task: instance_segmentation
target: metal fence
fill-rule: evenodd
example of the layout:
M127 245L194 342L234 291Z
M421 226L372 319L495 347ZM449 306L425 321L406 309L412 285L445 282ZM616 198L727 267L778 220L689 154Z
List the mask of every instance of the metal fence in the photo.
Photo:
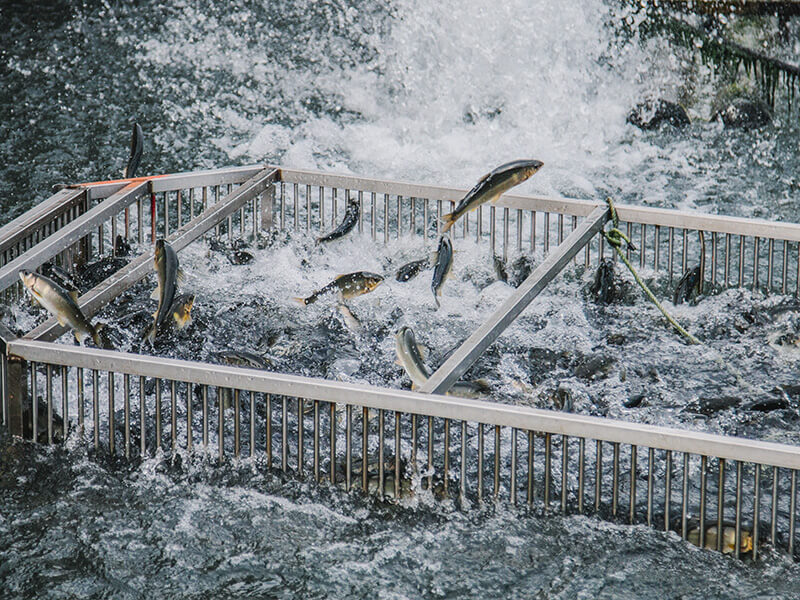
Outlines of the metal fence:
M796 483L800 449L789 446L475 401L125 353L50 344L65 331L52 318L20 338L1 327L3 419L14 434L49 443L75 432L99 451L132 458L163 452L201 451L218 457L264 456L268 466L395 498L420 490L467 505L492 499L568 513L592 513L611 519L672 529L702 545L758 555L760 541L795 552ZM62 192L1 230L15 240L0 264L0 287L13 302L17 272L59 257L66 269L113 251L117 234L129 240L139 256L78 300L87 317L151 272L151 248L156 235L166 237L178 251L209 232L242 236L273 228L308 231L328 230L349 198L359 202L358 231L378 243L409 234L434 240L440 231L440 216L465 194L461 190L270 167L258 166L88 185ZM700 261L714 287L752 285L761 289L797 293L800 226L619 205L619 217L638 246L639 264L669 279ZM524 252L594 265L609 250L595 233L607 217L594 202L505 195L497 204L470 213L452 231L453 241L472 237L503 257ZM37 237L22 234L28 222L38 227L52 217L63 220ZM63 211L69 197L84 199Z

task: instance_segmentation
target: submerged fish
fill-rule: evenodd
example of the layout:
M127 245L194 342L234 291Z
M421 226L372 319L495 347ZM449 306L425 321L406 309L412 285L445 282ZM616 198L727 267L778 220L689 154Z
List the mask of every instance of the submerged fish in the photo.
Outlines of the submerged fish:
M22 270L18 273L23 283L30 291L35 300L56 318L60 325L70 327L79 343L88 337L99 347L103 346L99 333L103 325L92 326L88 319L84 316L77 304L77 291L70 293L49 278L27 270Z
M361 323L344 303L340 303L336 305L338 311L342 317L345 324L351 331L358 334L363 331L363 327Z
M247 351L233 350L218 352L211 355L211 357L227 365L259 369L269 369L269 363L262 357L256 354Z
M497 279L502 282L507 283L509 278L508 275L505 262L502 258L496 255L493 255L493 266Z
M607 258L603 258L598 267L592 284L589 289L591 295L596 302L602 304L608 304L613 301L615 294L616 286L614 280L614 264L612 260Z
M729 554L734 553L735 547L735 536L736 530L734 525L723 525L722 534L722 552ZM753 550L754 540L751 532L741 527L740 532L739 549L742 554ZM706 533L704 541L704 549L716 550L717 546L717 525L712 525L706 529ZM700 546L700 528L696 527L689 530L687 536L688 541L694 545Z
M415 277L424 269L428 268L430 264L430 258L428 258L412 261L401 266L396 273L396 280L399 282L405 282L409 281Z
M407 374L412 381L412 389L422 386L429 378L431 374L424 362L423 353L415 338L413 331L408 327L404 326L396 333L396 351L399 364L404 367ZM483 380L461 381L454 383L445 395L469 398L479 398L490 390L489 384Z
M159 330L165 323L169 316L179 281L183 278L179 268L177 254L171 246L163 239L159 239L156 243L154 258L154 268L157 274L158 284L151 297L159 300L158 308L153 314L154 322L147 334L148 339L152 344Z
M352 198L348 200L344 217L342 222L336 229L325 235L316 239L317 244L331 241L342 237L351 231L357 223L359 218L359 210L360 206L358 201Z
M543 163L537 160L517 160L502 165L482 177L478 182L464 197L458 204L453 212L443 216L444 225L442 232L447 232L461 216L487 202L493 202L509 189L523 182L533 175L542 167Z
M689 301L701 292L702 279L699 265L685 272L678 282L673 297L673 304L678 305L685 301Z
M195 297L193 294L181 294L175 298L170 309L170 313L173 317L178 329L182 329L192 321L192 318L190 312L192 308Z
M130 150L130 157L124 172L124 178L133 178L138 167L142 155L143 147L143 134L141 126L136 122L133 127Z
M448 236L441 235L434 263L434 271L431 286L433 292L437 307L441 306L438 298L441 294L442 287L452 268L453 256L453 251L452 244Z
M341 299L349 299L372 291L385 279L380 275L363 271L351 273L337 276L334 280L322 288L316 291L306 298L297 297L293 299L301 304L306 305L316 302L320 296L330 292L338 291Z

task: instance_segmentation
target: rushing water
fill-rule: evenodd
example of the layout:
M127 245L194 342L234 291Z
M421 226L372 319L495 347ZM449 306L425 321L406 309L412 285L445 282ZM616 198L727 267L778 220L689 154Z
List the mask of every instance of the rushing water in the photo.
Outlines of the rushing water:
M797 221L799 135L795 117L779 104L775 124L755 131L729 130L710 120L716 80L686 52L658 41L627 43L615 25L637 15L614 4L511 1L503 4L464 2L322 3L186 2L7 4L0 7L0 120L0 220L4 223L47 196L53 183L116 178L124 167L131 123L139 120L147 136L141 172L156 173L263 161L468 187L487 169L516 157L539 158L546 166L519 191L587 198L614 196L619 201ZM132 467L89 461L80 449L55 450L12 445L4 438L0 447L0 597L286 597L290 596L624 598L630 597L797 598L798 569L784 557L768 554L763 565L742 564L694 549L672 535L574 517L525 516L500 508L464 513L423 498L398 508L364 502L341 492L264 474L255 464L209 467L198 458L178 467L157 459ZM389 247L361 262L368 242L352 238L319 250L299 235L278 247L257 251L253 265L233 267L198 243L180 255L198 298L196 321L183 339L142 351L204 359L225 345L264 352L278 370L403 387L407 381L393 362L393 331L403 323L416 327L436 362L508 293L478 249L463 243L439 313L434 311L426 274L406 285L388 283L352 305L369 334L354 337L327 302L300 309L289 300L324 284L338 272L365 269L387 272L404 252L414 259L419 248ZM577 268L552 287L472 373L490 379L501 400L550 407L553 390L566 386L579 412L796 442L797 408L765 413L725 409L708 415L687 409L687 398L746 395L718 373L709 354L680 344L639 299L606 312L583 300L581 291L592 277ZM675 312L757 386L792 385L798 359L791 348L773 348L767 342L796 329L797 307L790 299L730 291ZM683 130L638 131L624 121L630 107L651 92L686 102L694 124ZM118 325L114 320L144 308L149 283L103 313L124 349L139 349L135 318ZM580 377L580 362L600 351L613 365L599 377ZM13 307L20 328L41 317L26 307ZM637 410L624 409L623 401L642 392L648 397ZM629 338L625 351L606 342L620 331ZM780 50L789 60L800 53L790 45Z

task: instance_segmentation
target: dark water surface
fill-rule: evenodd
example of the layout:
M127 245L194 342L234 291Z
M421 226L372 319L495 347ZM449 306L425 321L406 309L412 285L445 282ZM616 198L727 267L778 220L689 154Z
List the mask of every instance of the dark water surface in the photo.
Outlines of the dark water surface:
M796 116L779 103L774 124L754 131L727 130L709 118L718 89L708 68L663 42L621 43L612 24L629 14L613 2L487 2L215 2L199 0L182 2L2 3L0 13L0 224L47 197L52 184L119 177L125 164L131 124L140 121L146 134L142 174L266 162L468 187L490 167L523 155L541 159L546 166L519 191L597 199L612 193L619 201L800 221L800 137ZM546 517L493 506L465 513L420 495L399 507L363 501L341 491L281 477L255 462L214 466L196 455L177 466L159 458L128 466L89 459L73 439L68 449L35 448L0 439L0 598L431 597L614 598L800 598L800 570L786 557L766 550L758 566L695 549L673 535L581 517ZM650 385L657 393L634 419L796 442L797 407L763 417L730 412L705 419L687 415L682 397L730 393L700 359L643 316L650 314L640 301L609 316L563 298L578 295L589 275L576 274L527 315L524 343L588 354L615 328L630 333L632 350L608 349L617 362L609 377L590 382L572 379L577 411L630 418L620 405L655 367L662 376ZM471 320L508 291L473 283L492 274L485 264L451 282L447 322L416 302L413 287L364 301L360 316L383 336L343 346L346 355L298 363L298 372L405 386L400 369L380 366L393 360L391 328L400 322L387 303L394 302L426 327L427 341L442 355L450 338L472 329ZM755 294L728 292L679 313L758 384L791 383L798 356L772 353L767 341L796 327L797 308ZM242 288L238 316L225 316L220 269L200 251L187 252L198 291L208 287L191 344L158 350L163 355L206 356L223 342L259 346L261 341L242 339L248 318L286 319L288 299L324 282L320 272L289 271L296 246L288 247L281 277L271 288ZM624 122L630 107L651 92L684 99L694 122L687 129L641 132ZM494 377L506 400L519 396L519 348L503 344L476 375ZM313 320L341 339L353 339L319 306L298 319L304 347L279 341L287 354L272 353L276 364L288 367L291 353L315 349ZM525 385L552 387L571 373L560 366L526 378ZM346 241L339 260L364 254L358 243ZM456 290L473 294L473 303L458 312ZM282 324L261 323L252 329L266 336ZM756 315L747 332L735 329L743 315ZM340 361L369 353L361 366ZM27 325L32 316L22 307L15 312ZM324 269L336 269L334 257L324 256ZM266 303L257 298L267 290L277 298ZM790 42L781 55L800 56ZM118 328L129 346L133 333Z

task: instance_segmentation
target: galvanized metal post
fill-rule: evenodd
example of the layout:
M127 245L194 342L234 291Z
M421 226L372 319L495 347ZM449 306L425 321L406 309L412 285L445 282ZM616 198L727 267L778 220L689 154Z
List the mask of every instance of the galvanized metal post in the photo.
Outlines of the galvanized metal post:
M269 185L261 197L261 227L262 231L267 231L273 228L273 210L275 198L275 189L273 185Z

